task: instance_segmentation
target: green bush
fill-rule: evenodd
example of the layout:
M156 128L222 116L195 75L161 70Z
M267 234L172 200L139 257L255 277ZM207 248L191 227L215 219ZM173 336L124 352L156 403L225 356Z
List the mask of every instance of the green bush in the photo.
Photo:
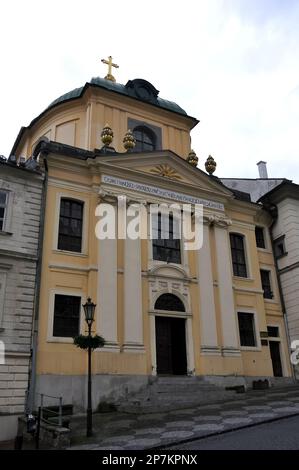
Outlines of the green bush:
M81 334L73 338L73 341L75 345L81 349L88 349L90 346L92 350L93 350L104 346L105 342L104 338L98 335L92 336L86 336Z

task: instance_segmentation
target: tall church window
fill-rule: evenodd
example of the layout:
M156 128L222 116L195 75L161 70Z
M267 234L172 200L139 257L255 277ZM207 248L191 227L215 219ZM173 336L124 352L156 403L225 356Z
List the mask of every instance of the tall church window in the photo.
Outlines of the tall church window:
M247 273L246 260L244 242L244 236L239 234L232 233L230 234L231 252L232 256L233 272L234 276L243 277L247 277Z
M4 231L5 220L7 208L7 203L8 197L7 192L3 191L0 191L0 231Z
M170 263L180 264L181 262L180 223L172 214L163 214L159 213L157 214L152 214L152 227L153 259Z
M53 333L53 337L73 337L79 334L80 324L81 297L77 296L55 294L54 310Z
M254 318L254 314L250 313L238 312L239 333L240 335L240 344L241 346L250 347L255 347L256 345L255 325Z
M156 150L156 137L153 131L145 126L138 126L134 128L133 133L136 140L136 145L134 149L134 151L151 151Z
M82 234L83 212L83 202L70 199L62 198L60 206L59 231L58 240L58 249L68 251L77 252L81 252L82 246Z

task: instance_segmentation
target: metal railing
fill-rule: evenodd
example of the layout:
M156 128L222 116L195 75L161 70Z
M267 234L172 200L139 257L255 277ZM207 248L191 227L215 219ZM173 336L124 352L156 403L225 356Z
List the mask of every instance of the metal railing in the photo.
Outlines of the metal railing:
M40 421L41 421L47 424L59 426L61 427L62 425L62 397L51 396L46 394L39 394L40 396ZM44 403L44 397L55 399L59 400L58 411L56 411L52 409L53 405L49 406L51 405L45 406ZM56 423L45 418L43 414L53 415L53 417L57 417L58 415L58 423Z
M41 424L42 423L48 424L52 426L62 426L62 397L51 396L46 394L37 394L40 395L40 405L38 409L37 423L36 427L35 440L35 449L39 449L40 432ZM55 399L59 400L59 405L58 412L52 409L52 404L50 409L49 407L51 405L45 406L44 403L44 397ZM51 414L55 417L58 415L58 423L49 420L44 417L44 413Z

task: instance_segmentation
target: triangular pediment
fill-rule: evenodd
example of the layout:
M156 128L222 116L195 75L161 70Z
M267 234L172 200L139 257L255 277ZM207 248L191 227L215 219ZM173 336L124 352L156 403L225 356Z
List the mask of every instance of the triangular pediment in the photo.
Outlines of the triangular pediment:
M104 167L113 166L123 170L123 174L127 173L127 177L137 177L138 174L145 176L149 184L168 186L173 189L175 188L179 189L189 188L194 190L221 196L222 197L232 197L232 191L226 187L214 177L210 176L198 168L194 167L185 160L174 153L170 151L159 151L161 152L141 153L132 153L99 157L99 161Z

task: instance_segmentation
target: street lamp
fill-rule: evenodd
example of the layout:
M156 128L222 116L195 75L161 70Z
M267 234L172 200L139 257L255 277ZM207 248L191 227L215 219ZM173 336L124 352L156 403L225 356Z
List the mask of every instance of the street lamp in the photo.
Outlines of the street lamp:
M91 386L91 350L92 352L91 343L91 327L94 320L94 316L96 304L92 302L90 296L86 302L83 306L85 315L85 319L88 326L88 388L87 419L87 437L92 436L92 407Z

